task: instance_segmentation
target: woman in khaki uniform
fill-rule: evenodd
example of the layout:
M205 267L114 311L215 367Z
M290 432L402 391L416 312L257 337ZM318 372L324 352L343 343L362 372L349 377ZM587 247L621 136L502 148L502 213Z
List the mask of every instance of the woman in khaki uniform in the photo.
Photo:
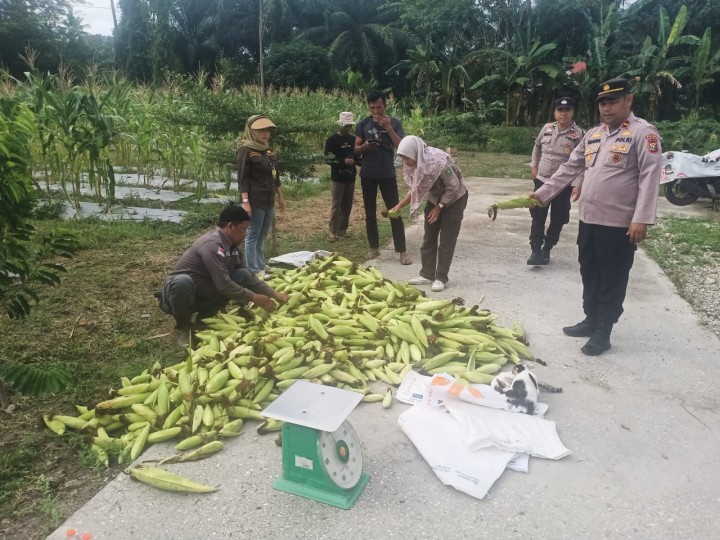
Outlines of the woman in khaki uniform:
M278 208L284 212L284 201L280 188L280 181L277 166L277 155L268 147L272 129L277 127L270 119L261 115L254 115L247 119L244 133L236 158L239 188L242 205L251 218L245 241L245 259L248 270L259 277L264 277L265 267L264 242L274 218L276 195Z

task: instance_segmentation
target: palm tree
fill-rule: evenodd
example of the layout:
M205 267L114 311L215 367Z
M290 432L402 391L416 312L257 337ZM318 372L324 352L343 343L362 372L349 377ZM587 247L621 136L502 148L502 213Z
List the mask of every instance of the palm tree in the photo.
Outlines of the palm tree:
M407 69L406 79L415 81L417 88L424 88L425 94L425 103L429 103L430 95L435 77L441 70L436 54L431 45L426 45L418 44L412 49L407 49L408 58L403 60L388 70L385 74L398 73Z
M383 63L389 58L396 57L398 48L409 41L409 35L404 31L391 25L398 20L398 10L395 6L387 7L384 0L332 0L325 14L324 25L305 30L299 35L320 44L328 45L328 51L331 61L340 69L348 67L363 74L376 76L380 74Z

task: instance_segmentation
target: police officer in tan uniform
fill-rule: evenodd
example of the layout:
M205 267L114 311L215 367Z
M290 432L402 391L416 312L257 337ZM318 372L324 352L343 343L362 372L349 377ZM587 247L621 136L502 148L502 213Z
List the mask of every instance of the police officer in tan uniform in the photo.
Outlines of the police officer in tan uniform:
M661 150L659 134L655 127L634 115L631 110L633 101L629 82L624 79L613 79L601 84L596 98L603 123L590 130L571 154L569 160L539 189L529 196L545 203L553 199L584 170L585 174L581 185L580 214L578 241L580 270L583 284L583 307L586 319L575 325L563 328L563 332L569 336L590 338L581 349L582 353L593 356L601 354L611 348L610 337L612 328L622 314L629 274L637 245L646 238L648 226L654 223L657 203L661 166Z
M536 190L544 184L570 156L571 152L582 140L584 132L573 120L575 103L571 97L560 97L554 101L554 112L555 122L546 124L536 139L532 156L531 174ZM568 186L546 206L533 207L529 210L532 217L530 236L531 256L527 261L527 265L547 265L550 261L550 250L558 243L561 231L564 225L569 222L573 186ZM546 232L545 224L550 210L550 223ZM572 183L581 182L581 177Z

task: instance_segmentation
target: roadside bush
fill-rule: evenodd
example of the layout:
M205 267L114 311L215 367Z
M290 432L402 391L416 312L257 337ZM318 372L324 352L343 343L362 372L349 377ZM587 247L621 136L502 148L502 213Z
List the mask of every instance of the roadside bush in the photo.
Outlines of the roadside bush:
M535 138L540 127L516 127L494 126L487 126L486 129L488 133L489 140L486 148L488 152L508 153L522 155L526 154L531 156Z
M710 118L699 119L695 117L690 117L676 122L667 121L657 122L656 126L661 133L663 151L678 151L685 150L692 153L701 155L720 148L720 122Z
M461 148L483 148L488 141L487 126L483 124L483 117L473 112L455 114L444 114L431 118L425 131L427 137L433 144L455 146Z

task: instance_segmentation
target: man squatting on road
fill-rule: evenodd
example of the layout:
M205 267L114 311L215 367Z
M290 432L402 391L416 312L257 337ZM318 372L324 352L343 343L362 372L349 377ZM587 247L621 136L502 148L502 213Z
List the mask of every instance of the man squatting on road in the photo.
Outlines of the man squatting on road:
M531 175L536 191L545 183L570 156L570 154L583 138L585 132L573 121L575 102L571 97L560 97L554 101L554 114L555 122L546 124L536 138L532 155ZM573 185L565 188L546 206L537 206L529 208L532 219L530 235L531 256L527 261L527 265L547 265L550 261L550 251L558 243L562 227L570 221L571 194L573 201L577 200L580 191L576 186L582 182L582 172L579 177L573 180ZM546 232L545 225L549 210L551 215L550 223Z
M203 318L212 317L232 300L242 304L252 303L268 311L276 309L273 300L284 303L289 299L287 294L275 291L268 285L247 269L238 247L244 241L250 220L248 213L241 207L232 205L223 209L219 217L216 229L199 237L181 257L165 279L161 292L157 294L161 311L173 315L176 322L175 332L178 345L186 348L190 342L190 333L193 328L192 315L197 312L195 328Z
M630 92L630 83L624 79L613 79L601 84L596 98L603 123L590 130L571 154L569 160L541 187L529 196L545 204L558 195L571 181L585 170L579 209L578 257L583 285L583 307L586 319L576 325L563 328L564 334L575 337L591 337L581 349L584 354L595 356L609 350L612 328L622 313L629 275L637 245L646 238L648 225L654 224L657 203L661 166L661 149L658 131L650 124L632 113L633 96Z

